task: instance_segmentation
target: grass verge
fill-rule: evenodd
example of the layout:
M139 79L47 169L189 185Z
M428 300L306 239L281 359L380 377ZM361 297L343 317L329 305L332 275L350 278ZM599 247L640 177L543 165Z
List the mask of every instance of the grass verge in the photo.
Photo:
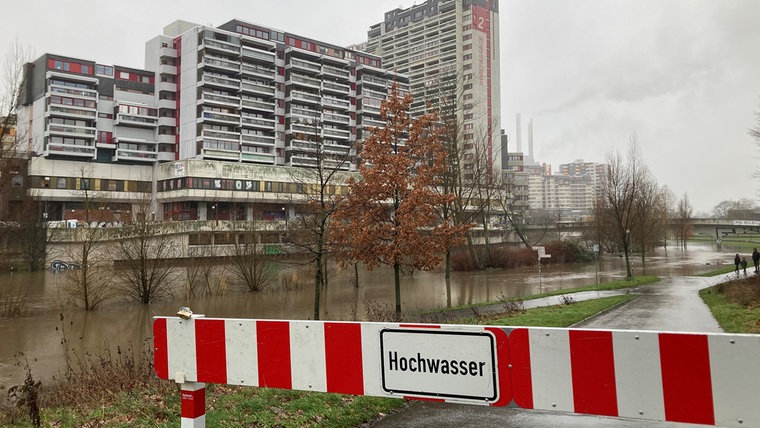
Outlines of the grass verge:
M626 302L636 296L629 294L621 295L566 304L530 309L505 315L503 314L485 318L471 318L461 321L467 323L491 325L522 326L563 327L569 327L590 317L615 306Z
M701 290L699 294L723 330L727 333L743 333L760 334L760 276L753 275L748 277L731 281Z

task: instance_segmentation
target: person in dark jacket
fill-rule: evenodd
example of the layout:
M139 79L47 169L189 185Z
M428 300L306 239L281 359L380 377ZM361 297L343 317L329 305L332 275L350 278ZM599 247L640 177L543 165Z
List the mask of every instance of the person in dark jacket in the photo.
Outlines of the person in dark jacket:
M754 266L754 272L756 273L760 273L760 252L758 252L757 248L753 248L752 258Z
M739 267L741 263L741 259L739 254L737 253L735 256L734 260L735 268L735 272L738 276L739 272Z

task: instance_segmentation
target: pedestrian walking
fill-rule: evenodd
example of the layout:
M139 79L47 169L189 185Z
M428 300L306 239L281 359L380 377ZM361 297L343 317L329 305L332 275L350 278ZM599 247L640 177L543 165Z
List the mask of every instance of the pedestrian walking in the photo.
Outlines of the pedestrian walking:
M757 248L753 248L752 258L754 266L754 272L756 273L760 273L760 252L758 252Z
M747 271L746 270L748 262L747 263L746 257L742 257L741 260L741 264L743 271L745 277L747 275Z
M741 261L740 255L737 253L735 256L734 260L735 268L735 272L738 276L739 272L739 268Z

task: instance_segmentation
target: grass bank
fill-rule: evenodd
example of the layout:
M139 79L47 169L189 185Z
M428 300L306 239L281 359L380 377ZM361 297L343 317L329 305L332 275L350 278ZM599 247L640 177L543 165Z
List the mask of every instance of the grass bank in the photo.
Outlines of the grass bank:
M760 334L760 275L753 275L734 280L701 290L700 295L723 330L728 333L745 333Z

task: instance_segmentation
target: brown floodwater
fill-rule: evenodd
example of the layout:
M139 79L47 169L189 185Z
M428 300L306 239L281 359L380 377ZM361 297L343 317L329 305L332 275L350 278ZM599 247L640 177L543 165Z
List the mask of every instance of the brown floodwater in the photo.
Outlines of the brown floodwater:
M0 319L0 392L23 381L25 370L17 365L20 352L28 360L34 377L42 380L49 379L65 369L63 337L67 347L81 356L87 353L98 355L106 348L132 349L139 353L152 339L152 316L174 315L180 306L188 306L196 313L211 317L281 319L313 319L314 283L307 267L301 267L295 275L290 271L261 292L251 293L232 287L222 296L187 299L178 294L172 300L148 305L119 302L113 302L88 312L68 308L63 305L62 286L65 274L49 272L25 273L8 273L0 275L0 291L7 290L15 284L23 284L26 311L21 318ZM540 277L537 268L453 273L448 290L442 272L416 272L411 276L402 276L401 293L403 310L410 313L466 304L497 300L502 297L517 297L589 284L625 276L624 258L608 254L596 263L542 266ZM383 267L370 272L359 269L360 285L355 288L353 269L342 271L334 268L329 271L329 284L323 292L321 320L364 320L367 316L368 308L392 310L394 304L393 272ZM733 255L730 251L718 252L708 247L691 246L685 253L669 247L667 253L661 248L642 265L640 258L633 258L635 275L652 274L663 276L693 275L713 269L719 264L732 262ZM0 292L0 297L9 294Z

